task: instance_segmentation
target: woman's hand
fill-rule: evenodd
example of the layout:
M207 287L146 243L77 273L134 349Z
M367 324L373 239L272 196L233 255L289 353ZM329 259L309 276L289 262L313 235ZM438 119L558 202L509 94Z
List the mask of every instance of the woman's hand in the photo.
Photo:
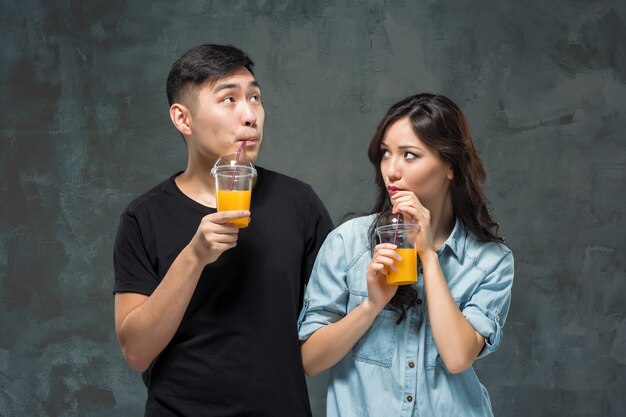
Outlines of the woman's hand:
M399 261L403 258L395 251L396 245L388 243L376 245L373 257L368 266L366 274L367 282L369 304L378 311L382 310L396 293L398 285L388 285L386 282L386 276L388 273L388 268L393 268L395 271L394 261Z
M412 191L400 191L391 196L391 201L393 205L392 214L402 213L406 223L415 223L419 225L419 230L417 234L415 245L418 255L431 251L435 251L431 222L430 211L424 207Z

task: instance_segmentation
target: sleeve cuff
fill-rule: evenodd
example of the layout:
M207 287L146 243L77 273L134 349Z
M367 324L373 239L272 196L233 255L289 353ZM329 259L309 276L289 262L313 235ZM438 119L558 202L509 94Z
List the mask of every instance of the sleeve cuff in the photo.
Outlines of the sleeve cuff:
M316 331L322 327L340 320L344 316L342 315L324 308L318 309L310 309L306 300L298 321L298 336L300 341L305 341Z
M486 315L481 312L469 310L463 310L463 314L477 332L485 338L485 345L477 357L478 359L496 351L500 344L502 336L502 329L499 322L499 318L497 314L490 318L490 314Z

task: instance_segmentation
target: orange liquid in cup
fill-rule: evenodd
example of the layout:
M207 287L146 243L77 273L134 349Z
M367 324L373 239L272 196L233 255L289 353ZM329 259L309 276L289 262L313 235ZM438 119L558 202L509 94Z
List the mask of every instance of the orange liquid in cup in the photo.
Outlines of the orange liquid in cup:
M394 263L397 269L396 271L389 269L386 278L387 284L394 285L403 285L415 283L417 282L417 255L414 248L398 248L394 250L403 258L402 261L395 261Z
M232 190L234 191L226 190L218 190L217 195L217 211L244 210L250 210L251 194L251 190ZM240 228L248 227L250 219L249 217L232 220L229 223L233 224Z

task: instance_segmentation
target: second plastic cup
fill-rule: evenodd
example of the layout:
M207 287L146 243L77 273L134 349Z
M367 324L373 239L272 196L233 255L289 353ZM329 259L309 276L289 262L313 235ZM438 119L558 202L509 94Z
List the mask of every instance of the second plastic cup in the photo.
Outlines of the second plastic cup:
M238 164L236 160L232 160L220 158L210 173L215 177L217 197L217 211L242 210L250 210L251 196L254 179L257 174L256 170L251 163L243 164ZM249 225L250 217L236 219L230 222L240 228L244 228Z
M417 282L417 274L418 258L415 249L415 240L419 227L417 224L405 223L381 226L375 229L380 243L392 243L397 245L396 252L402 257L402 261L395 262L396 270L389 269L386 278L387 284L394 285L403 285L412 284Z

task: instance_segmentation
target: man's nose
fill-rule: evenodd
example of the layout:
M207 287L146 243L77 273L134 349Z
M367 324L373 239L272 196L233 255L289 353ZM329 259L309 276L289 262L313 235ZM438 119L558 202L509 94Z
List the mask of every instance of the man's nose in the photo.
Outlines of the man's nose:
M245 125L246 126L251 127L255 127L256 125L257 117L255 109L254 110L250 104L251 103L246 102L244 105L243 114L243 121Z

